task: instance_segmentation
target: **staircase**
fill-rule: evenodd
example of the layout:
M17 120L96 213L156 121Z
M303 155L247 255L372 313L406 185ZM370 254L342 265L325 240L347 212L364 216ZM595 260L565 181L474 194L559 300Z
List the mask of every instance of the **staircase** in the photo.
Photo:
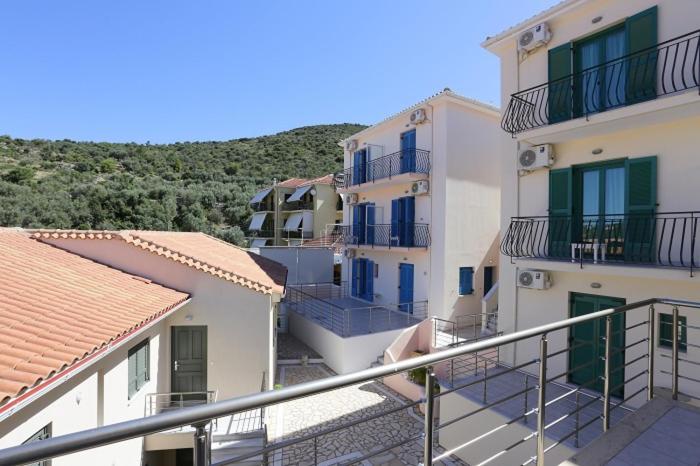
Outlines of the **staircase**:
M385 365L384 364L384 353L376 358L376 360L371 363L369 368L373 368L381 366Z
M267 445L267 430L263 419L264 413L258 409L219 419L212 425L211 436L211 462L214 463L235 458L261 449ZM235 464L249 466L266 464L266 455L260 454L235 463Z

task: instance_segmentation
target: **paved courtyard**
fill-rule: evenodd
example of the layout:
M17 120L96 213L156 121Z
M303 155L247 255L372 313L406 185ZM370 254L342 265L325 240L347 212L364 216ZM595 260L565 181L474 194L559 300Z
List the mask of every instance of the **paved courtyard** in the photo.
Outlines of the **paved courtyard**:
M409 401L379 382L368 382L289 402L270 408L268 432L270 442L278 442L331 428L374 414L398 407ZM406 439L420 435L423 429L423 420L420 414L412 409L407 408L342 430L317 437L315 450L313 440L292 445L270 455L271 465L321 465L326 466L342 464ZM422 439L395 448L358 463L364 466L381 466L416 465L422 461ZM327 366L318 364L305 366L280 366L277 383L287 386L335 375ZM465 464L461 461L448 459L435 464L450 466Z

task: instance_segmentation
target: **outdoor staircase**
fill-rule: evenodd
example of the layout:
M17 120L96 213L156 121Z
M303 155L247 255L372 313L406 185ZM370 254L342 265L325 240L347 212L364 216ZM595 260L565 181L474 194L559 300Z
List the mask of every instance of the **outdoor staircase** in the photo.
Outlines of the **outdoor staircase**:
M237 434L213 434L211 446L211 462L214 463L237 457L241 455L261 449L266 446L266 433L264 428L256 431ZM261 454L236 463L238 465L244 465L249 466L256 465L258 466L265 463L263 455Z
M370 368L374 368L376 367L383 366L384 364L384 354L383 354L379 356L378 356L375 361L374 361L370 364Z

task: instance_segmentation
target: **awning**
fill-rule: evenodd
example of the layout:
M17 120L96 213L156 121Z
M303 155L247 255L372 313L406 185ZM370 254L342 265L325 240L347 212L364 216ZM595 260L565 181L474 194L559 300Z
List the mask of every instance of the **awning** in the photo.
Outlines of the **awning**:
M261 228L263 224L267 214L267 212L258 212L253 214L249 227L249 230L253 230L256 231L261 230Z
M302 229L305 232L312 232L313 230L313 212L307 211L306 211L301 214L303 214Z
M293 231L298 231L304 217L303 212L295 212L290 215L287 220L283 228L283 230L288 232Z
M250 204L254 204L262 202L267 195L272 191L272 187L267 189L257 192L254 197L250 200Z
M312 185L308 185L306 186L300 187L296 189L294 193L285 201L287 202L296 202L301 200L305 193L309 191L312 187Z
M252 242L250 247L254 248L258 248L266 246L267 240L268 239L254 239Z

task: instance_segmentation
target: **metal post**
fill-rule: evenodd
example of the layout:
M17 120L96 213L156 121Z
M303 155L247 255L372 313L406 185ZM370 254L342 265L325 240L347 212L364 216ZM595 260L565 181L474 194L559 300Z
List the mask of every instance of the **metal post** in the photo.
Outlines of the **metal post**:
M654 391L653 384L654 386L654 358L655 336L655 314L654 305L649 305L648 324L648 346L647 389L647 398L649 401L653 399Z
M605 325L605 343L604 390L603 421L603 431L606 432L610 427L610 402L611 380L611 362L612 340L612 317L607 315Z
M369 307L369 333L372 333L372 307Z
M423 466L432 466L433 450L433 418L435 375L431 366L428 366L426 372L426 382L425 391L426 395L425 408L424 435L424 457Z
M314 453L314 465L318 465L317 450L317 437L316 435L313 439Z
M484 361L484 370L483 391L483 403L486 404L487 396L487 367L488 361L486 358Z
M193 457L194 466L209 466L208 443L208 435L206 429L206 424L200 424L192 426L195 428L194 440Z
M580 422L579 413L580 415L579 408L579 397L580 393L577 391L575 394L576 411L575 416L575 435L574 440L575 448L579 448L579 428Z
M547 356L547 341L546 334L543 334L540 341L540 361L538 387L537 431L537 466L544 466L545 442L545 415L546 393Z
M679 389L678 385L679 379L678 367L679 357L679 334L678 330L679 320L679 311L677 306L673 306L672 323L672 396L673 400L677 400Z
M525 383L524 404L524 422L526 425L528 421L526 413L528 412L528 405L529 383L529 376L525 374Z
M453 357L450 361L450 383L453 388L454 386L454 359Z

